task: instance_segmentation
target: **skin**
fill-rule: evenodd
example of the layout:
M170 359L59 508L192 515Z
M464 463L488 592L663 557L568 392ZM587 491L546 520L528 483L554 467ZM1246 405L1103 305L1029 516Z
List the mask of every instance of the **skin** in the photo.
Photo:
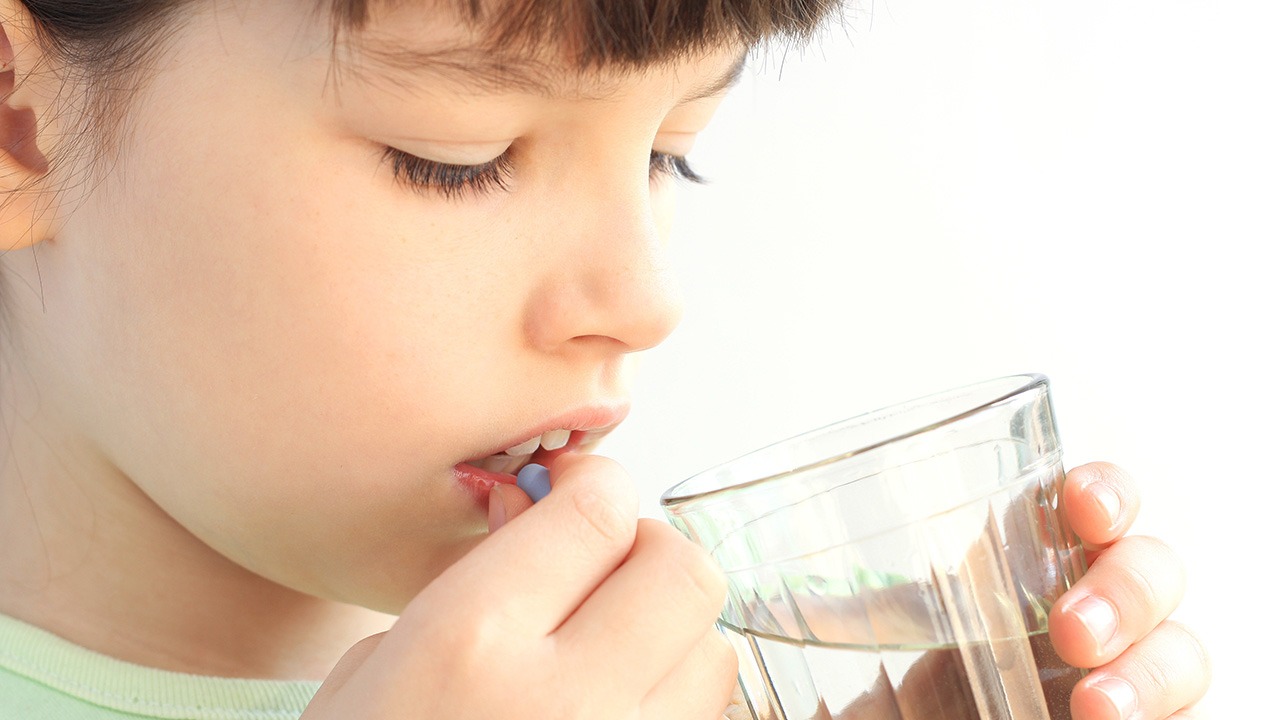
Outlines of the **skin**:
M649 151L684 154L719 100L679 101L732 67L743 49L723 48L640 73L577 78L561 70L556 93L488 93L433 75L392 83L350 74L331 87L327 24L308 24L310 2L207 3L175 37L171 58L138 99L118 162L99 185L17 189L49 171L42 160L71 127L60 116L35 125L59 94L59 68L37 73L43 57L19 3L0 0L11 55L5 62L2 232L6 342L0 348L0 411L7 437L0 485L0 610L98 651L136 663L187 672L247 677L327 679L309 717L396 716L410 708L452 717L486 717L520 706L558 717L708 717L723 713L733 687L733 654L710 627L723 599L723 581L704 553L663 524L636 519L634 491L623 470L602 458L569 453L552 465L553 493L535 508L516 488L500 487L486 512L454 483L452 468L565 411L627 399L634 353L661 343L679 320L679 302L663 267L672 182L649 177ZM1138 718L1168 718L1203 695L1209 667L1193 634L1164 620L1182 595L1180 565L1157 540L1122 537L1137 509L1137 489L1119 469L1097 463L1071 472L1066 500L1074 528L1099 552L1094 569L1054 608L1051 636L1065 660L1100 670L1077 687L1072 709L1081 720L1114 717L1098 681L1116 678L1134 688ZM382 142L423 157L464 165L488 161L514 141L518 160L510 191L449 198L397 184L379 157ZM416 46L472 41L459 25L409 5L374 19L374 32ZM1097 597L1120 618L1113 638L1095 644L1077 602ZM589 630L616 616L633 621L609 636ZM646 579L659 569L680 579L656 590ZM610 674L617 656L638 658L626 673Z

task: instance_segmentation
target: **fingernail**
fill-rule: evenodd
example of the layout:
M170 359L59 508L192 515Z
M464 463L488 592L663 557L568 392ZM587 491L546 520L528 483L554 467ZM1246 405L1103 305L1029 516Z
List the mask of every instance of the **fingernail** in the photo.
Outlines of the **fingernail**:
M1120 497L1112 487L1103 483L1096 483L1091 492L1094 501L1105 514L1109 521L1108 528L1114 528L1120 520L1121 504Z
M491 490L489 494L488 507L488 521L490 534L495 531L505 524L507 517L507 510L504 502L501 496L501 493Z
M1091 595L1086 595L1065 607L1065 612L1075 614L1090 634L1095 644L1095 654L1101 655L1106 646L1115 635L1118 625L1118 614L1111 603L1099 597Z
M1114 677L1108 677L1096 682L1091 686L1102 692L1114 708L1116 720L1125 720L1131 717L1136 707L1136 692L1130 683L1122 679Z
M548 468L535 463L530 463L521 469L517 475L517 486L527 494L535 503L544 498L551 491Z

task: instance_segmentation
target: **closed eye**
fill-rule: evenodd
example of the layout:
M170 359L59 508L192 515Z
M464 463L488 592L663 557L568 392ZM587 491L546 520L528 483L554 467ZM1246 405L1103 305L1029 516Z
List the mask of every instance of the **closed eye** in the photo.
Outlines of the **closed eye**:
M507 191L514 167L510 149L491 161L474 165L451 164L430 160L387 146L382 153L382 161L390 164L394 180L417 192L435 192L450 200L468 193L477 196L487 194L496 190ZM669 177L704 185L708 181L691 167L686 157L651 150L649 166L650 182Z
M388 146L383 152L383 161L391 164L394 179L418 192L436 192L447 198L453 198L468 192L480 195L499 189L506 192L513 167L509 149L498 157L485 163L474 165L463 165L443 163L422 158Z
M651 150L650 161L650 179L655 180L664 176L677 178L677 179L705 185L708 181L691 167L686 157Z

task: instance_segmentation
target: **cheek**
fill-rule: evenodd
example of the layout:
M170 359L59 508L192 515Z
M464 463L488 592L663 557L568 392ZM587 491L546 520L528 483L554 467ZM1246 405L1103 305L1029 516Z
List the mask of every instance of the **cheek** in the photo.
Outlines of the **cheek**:
M279 516L279 508L305 505L317 518L378 517L422 493L422 476L455 459L459 423L441 408L462 407L477 389L467 379L491 375L484 366L509 355L496 347L510 339L492 332L495 292L485 292L485 264L451 238L466 237L462 224L443 215L425 224L421 210L410 212L411 195L392 196L360 172L334 173L334 167L360 167L361 150L317 138L275 137L252 142L220 143L221 152L192 150L190 144L159 142L131 155L136 160L103 196L94 244L83 262L94 270L77 303L98 312L66 335L77 338L77 352L97 369L77 394L89 399L112 387L110 402L84 410L86 423L120 468L167 509L194 526L223 512L222 501L253 526ZM162 195L140 191L145 188L164 188Z
M430 402L405 366L422 358L414 356L416 336L448 333L449 328L432 327L435 318L422 311L450 291L438 283L414 283L395 269L403 266L394 241L379 243L381 231L363 221L377 215L378 207L351 192L355 184L331 175L278 147L265 157L248 148L202 165L202 173L171 176L163 169L140 185L170 188L175 201L133 204L146 223L125 223L127 267L120 267L120 289L129 316L146 319L144 332L123 340L116 354L137 357L140 371L181 412L200 413L204 425L229 430L225 437L209 439L219 444L256 432L268 432L281 417L291 417L293 434L304 436L342 425L342 436L353 442L386 436L389 427L369 427L369 416L403 420L394 396L419 392L418 402ZM256 159L252 173L241 173L244 163ZM313 178L300 193L298 178ZM259 414L245 418L247 408L258 408ZM262 427L246 428L245 422L260 422ZM360 412L377 405L378 413Z
M119 468L182 525L234 561L288 585L313 591L346 571L390 574L368 558L433 573L464 549L474 508L458 503L446 481L467 421L443 410L477 404L479 378L501 376L502 345L511 340L493 332L496 292L484 292L487 266L455 243L431 239L464 237L464 228L441 219L427 226L371 184L324 173L348 151L317 159L300 150L292 155L278 144L265 160L250 146L215 157L182 157L180 148L155 147L112 191L86 264L96 269L77 304L98 310L70 333L94 374L82 379L81 398L112 396L100 406L83 408L85 425ZM132 192L130 188L167 188L163 197ZM316 178L301 192L295 178ZM420 586L423 578L403 578L408 586ZM342 586L376 586L355 580ZM256 156L252 173L242 170Z

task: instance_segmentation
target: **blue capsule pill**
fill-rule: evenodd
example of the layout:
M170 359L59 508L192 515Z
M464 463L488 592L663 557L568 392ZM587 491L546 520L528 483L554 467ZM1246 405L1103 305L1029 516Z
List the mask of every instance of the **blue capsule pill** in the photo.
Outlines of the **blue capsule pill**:
M548 468L537 464L531 463L522 468L517 475L517 486L527 494L535 503L545 497L551 491Z

